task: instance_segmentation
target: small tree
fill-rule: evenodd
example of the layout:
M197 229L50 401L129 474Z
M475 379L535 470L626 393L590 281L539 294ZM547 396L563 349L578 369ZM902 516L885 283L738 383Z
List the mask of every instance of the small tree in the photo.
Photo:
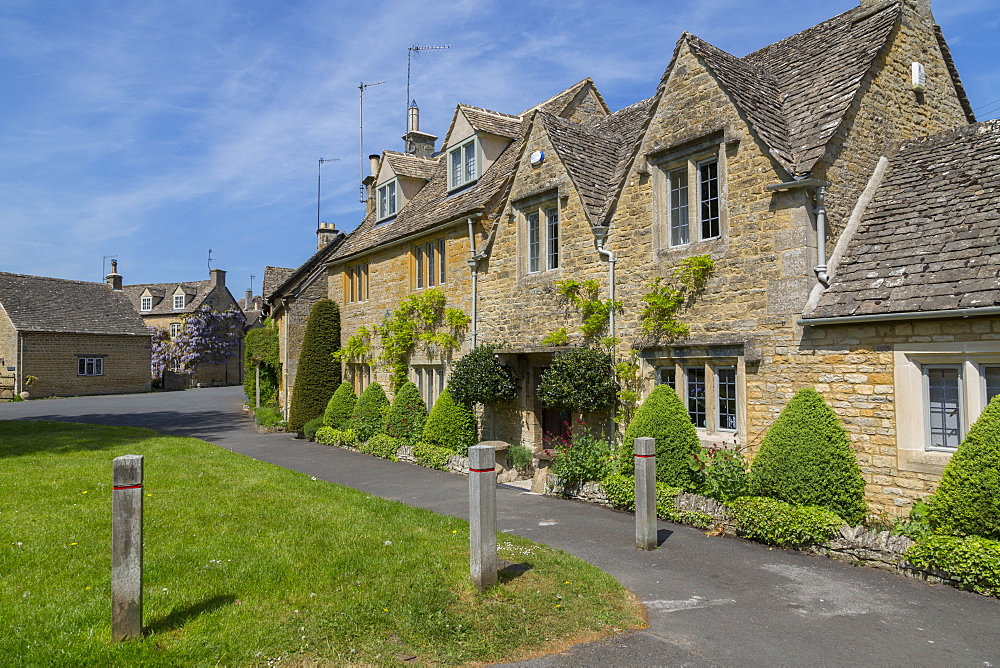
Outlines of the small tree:
M256 400L258 370L260 379L260 399L262 405L276 404L281 367L278 335L276 325L270 320L266 320L263 327L250 330L244 336L245 355L244 360L244 387L247 404L253 406Z
M306 324L290 405L288 427L290 431L301 432L306 422L323 414L326 406L334 392L341 382L341 366L332 356L340 347L340 314L336 303L328 299L321 299L313 306Z
M699 453L701 446L696 430L683 403L675 390L667 385L658 385L639 407L625 432L623 444L620 453L622 470L631 473L634 469L634 439L641 437L654 438L656 443L656 477L659 482L693 491L697 486L689 465L690 457Z
M372 382L367 386L358 399L347 426L356 433L359 442L364 442L384 431L386 413L389 407L389 402L381 385L377 382Z
M750 493L754 496L765 496L794 504L820 506L831 510L851 524L859 524L865 518L864 482L845 429L836 415L818 392L811 388L803 388L792 398L766 433L751 468Z
M583 412L596 412L611 409L616 403L618 387L615 380L613 361L610 354L590 348L581 348L555 354L551 365L542 375L536 394L544 407Z
M336 429L342 429L351 417L358 398L350 382L344 381L335 391L327 405L324 415L324 425Z
M399 390L393 400L386 417L385 433L389 436L398 439L407 445L411 445L419 439L422 433L428 416L426 407L416 386L411 382L407 382Z
M934 496L929 518L932 528L938 533L960 536L979 536L1000 541L1000 398L994 397L975 423L952 456L943 473L938 491Z
M456 362L453 366L448 386L454 400L461 403L489 405L513 401L517 395L517 383L509 366L500 362L496 356L497 345L485 344L476 347Z
M435 403L425 424L421 440L427 443L448 449L463 456L467 453L469 447L475 445L477 439L476 420L474 413L469 405L455 402L447 386Z

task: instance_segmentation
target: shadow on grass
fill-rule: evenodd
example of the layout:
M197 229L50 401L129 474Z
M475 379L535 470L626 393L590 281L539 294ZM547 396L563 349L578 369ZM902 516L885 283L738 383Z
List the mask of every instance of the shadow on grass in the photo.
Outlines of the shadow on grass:
M167 615L144 626L143 631L144 635L167 632L182 627L189 621L203 614L212 612L225 606L234 604L237 600L236 596L231 594L216 596L185 607L173 610Z
M508 561L503 559L499 559L498 564L499 568L498 573L498 584L502 584L511 581L529 571L534 567L529 563L517 563Z

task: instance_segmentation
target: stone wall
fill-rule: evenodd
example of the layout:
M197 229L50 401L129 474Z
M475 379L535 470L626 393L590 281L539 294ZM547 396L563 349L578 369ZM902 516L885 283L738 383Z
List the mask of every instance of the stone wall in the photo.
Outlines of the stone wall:
M0 366L0 375L10 376L17 372L8 372L6 367L19 367L19 362L17 358L17 333L8 317L0 307L0 358L4 358ZM0 398L9 400L17 387L9 388L10 378L4 378L5 382L1 384L3 388Z
M29 389L30 394L35 397L88 395L145 392L150 390L150 338L142 336L42 333L29 333L23 335L23 361L21 370L24 374L37 376L38 380ZM103 376L78 376L78 358L82 357L103 357Z

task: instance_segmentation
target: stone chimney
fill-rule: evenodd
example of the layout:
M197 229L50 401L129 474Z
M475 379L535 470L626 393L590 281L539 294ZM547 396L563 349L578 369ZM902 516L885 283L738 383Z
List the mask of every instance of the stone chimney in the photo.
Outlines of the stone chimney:
M334 241L337 237L339 233L336 228L334 223L329 223L324 221L320 223L317 232L317 250L321 249Z
M251 289L247 289L245 292L244 301L244 310L249 310L252 308L253 300L253 294Z
M111 272L106 275L106 281L113 291L121 292L123 289L123 276L117 273L117 260L113 259L111 263Z
M210 269L210 278L212 287L225 287L225 281L226 271L219 269Z
M380 161L380 155L374 154L368 156L370 163L370 175L363 179L362 184L366 189L366 215L370 214L374 211L375 201L375 194L374 187L376 176L378 172Z
M408 110L408 132L402 137L405 141L406 152L420 158L429 158L433 156L434 152L434 147L437 137L419 130L419 109L414 99Z

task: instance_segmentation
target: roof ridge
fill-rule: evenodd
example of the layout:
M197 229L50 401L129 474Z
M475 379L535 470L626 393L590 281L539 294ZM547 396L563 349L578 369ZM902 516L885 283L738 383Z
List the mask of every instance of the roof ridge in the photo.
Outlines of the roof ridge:
M510 119L519 121L522 120L521 116L509 114L468 104L462 103L458 103L457 107L462 108L471 109L477 111L491 114Z
M576 83L556 93L540 103L526 109L517 116L523 117L536 110L541 110L541 108L554 101L560 97L565 95L574 89L581 88L588 83L592 86L594 85L592 79L588 76Z
M109 284L103 281L85 281L78 279L67 279L55 277L44 276L23 274L11 272L4 272L0 271L0 275L21 277L22 278L38 279L56 281L86 285L100 285L105 286Z

